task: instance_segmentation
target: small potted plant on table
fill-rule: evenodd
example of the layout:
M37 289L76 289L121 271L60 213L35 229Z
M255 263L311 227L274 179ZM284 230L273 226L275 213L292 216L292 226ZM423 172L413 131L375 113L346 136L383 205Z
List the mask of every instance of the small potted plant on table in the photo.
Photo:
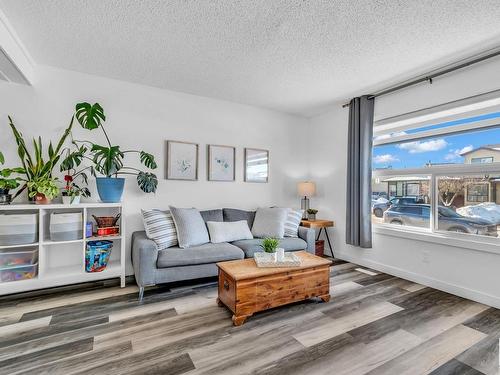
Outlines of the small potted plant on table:
M279 239L269 237L262 239L262 244L260 245L264 251L265 252L272 255L275 261L276 259L276 252L279 245Z
M308 209L307 212L308 216L308 220L311 221L315 221L316 219L316 215L318 211L317 209Z

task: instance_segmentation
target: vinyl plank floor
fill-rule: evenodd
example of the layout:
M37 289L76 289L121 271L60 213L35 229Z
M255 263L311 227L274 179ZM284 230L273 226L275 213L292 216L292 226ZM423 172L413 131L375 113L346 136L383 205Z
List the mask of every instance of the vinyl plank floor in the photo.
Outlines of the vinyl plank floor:
M416 347L369 372L370 375L383 375L391 373L402 375L409 375L426 374L435 370L461 353L484 338L486 334L462 325L457 325L451 329L421 344Z
M0 297L0 374L48 374L52 375L91 374L166 374L171 375L218 374L273 374L278 375L355 374L423 374L498 375L498 339L500 335L500 311L496 309L370 269L368 273L356 271L361 266L337 260L330 270L331 300L327 303L313 299L257 313L239 327L232 326L230 311L216 305L217 281L212 279L147 288L143 303L137 301L137 287L132 285L122 289L111 281L81 284L78 288L63 287L51 290Z

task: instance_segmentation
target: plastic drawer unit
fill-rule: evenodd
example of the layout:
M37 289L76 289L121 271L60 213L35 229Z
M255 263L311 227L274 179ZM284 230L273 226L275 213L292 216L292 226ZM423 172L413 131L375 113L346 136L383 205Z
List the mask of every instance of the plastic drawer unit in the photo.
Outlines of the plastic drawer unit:
M37 276L38 264L36 263L32 265L14 267L0 268L0 282L8 282L26 280L32 279Z
M0 269L11 267L26 266L35 264L38 260L38 249L34 248L20 248L16 249L8 249L0 250Z

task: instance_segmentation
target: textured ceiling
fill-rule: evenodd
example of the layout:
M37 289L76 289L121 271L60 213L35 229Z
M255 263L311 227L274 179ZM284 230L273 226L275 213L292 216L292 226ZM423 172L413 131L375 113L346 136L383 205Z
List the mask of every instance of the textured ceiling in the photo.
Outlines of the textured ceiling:
M321 112L328 104L371 89L375 89L462 55L469 50L479 50L500 40L500 8L498 0L280 0L180 0L174 1L152 0L0 0L0 5L34 59L38 63L179 91L266 107L286 112L310 116Z

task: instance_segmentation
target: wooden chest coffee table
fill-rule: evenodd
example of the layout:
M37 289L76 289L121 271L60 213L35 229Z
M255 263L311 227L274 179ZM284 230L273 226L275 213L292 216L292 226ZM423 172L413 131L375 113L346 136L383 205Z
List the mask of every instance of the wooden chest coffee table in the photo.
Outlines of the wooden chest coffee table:
M303 251L293 253L301 258L303 264L299 267L275 268L260 268L256 266L254 259L246 259L216 263L219 269L218 292L217 303L221 306L226 305L234 314L232 318L234 325L238 326L243 324L245 320L256 312L299 301L314 297L318 297L327 303L330 299L329 288L329 268L331 261Z

